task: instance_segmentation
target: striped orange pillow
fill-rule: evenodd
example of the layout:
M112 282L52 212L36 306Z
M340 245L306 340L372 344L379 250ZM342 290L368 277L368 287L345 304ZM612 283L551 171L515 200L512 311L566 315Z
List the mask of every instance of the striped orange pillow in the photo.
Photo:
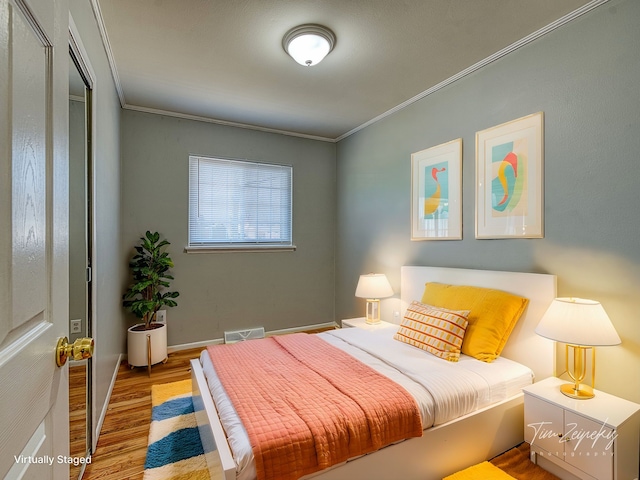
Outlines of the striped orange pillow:
M408 307L400 327L394 337L395 339L417 347L446 360L455 362L459 360L463 339L468 324L467 317L470 311L458 311L439 308L413 301Z

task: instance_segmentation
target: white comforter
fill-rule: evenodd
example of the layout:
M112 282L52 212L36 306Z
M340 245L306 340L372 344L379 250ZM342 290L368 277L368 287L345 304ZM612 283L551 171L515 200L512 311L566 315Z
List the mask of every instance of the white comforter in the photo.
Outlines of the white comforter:
M317 335L329 343L350 354L401 385L413 395L421 410L423 429L436 426L520 393L522 387L533 382L533 373L529 368L504 358L499 358L492 363L485 363L461 354L460 362L454 363L443 360L417 348L393 339L395 327L372 330L350 328L328 331ZM224 390L219 383L208 353L204 351L200 358L215 403L237 464L238 480L248 480L255 478L253 455L247 434Z

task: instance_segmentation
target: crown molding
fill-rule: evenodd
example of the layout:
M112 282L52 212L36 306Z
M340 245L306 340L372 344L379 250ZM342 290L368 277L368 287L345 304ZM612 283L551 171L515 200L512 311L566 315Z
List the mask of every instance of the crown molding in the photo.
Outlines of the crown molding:
M498 60L545 35L611 0L594 0L589 3L514 43L441 82L374 118L336 138L335 141L338 142L379 121L432 94Z
M309 139L332 143L336 143L393 114L471 74L542 37L547 34L600 6L611 0L593 0L585 5L542 28L441 82L349 131L335 138L317 136L241 123L222 120L214 118L180 113L127 104L120 80L98 0L90 0L98 26L121 106L123 109L156 114L228 126Z
M302 138L326 142L334 143L337 141L331 138L276 129L254 125L228 121L218 119L210 117L201 116L170 111L147 107L125 104L122 108L128 110L161 115L178 118L220 125L259 131L267 133L271 133Z
M125 96L118 73L113 53L104 22L99 0L91 0L91 4L94 16L96 20L102 42L108 61L111 73L120 103L123 108L126 104Z

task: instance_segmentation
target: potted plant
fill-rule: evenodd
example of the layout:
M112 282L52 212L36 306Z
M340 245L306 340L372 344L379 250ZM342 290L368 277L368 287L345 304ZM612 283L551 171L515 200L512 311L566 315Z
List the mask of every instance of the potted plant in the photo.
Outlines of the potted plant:
M175 265L164 248L171 243L166 240L161 240L158 232L147 231L144 237L140 237L141 243L135 247L136 252L129 264L133 278L133 282L123 296L123 306L128 309L143 322L128 328L128 361L131 367L140 366L150 366L159 362L167 361L167 347L166 324L156 322L157 311L163 307L169 307L178 306L174 299L180 295L175 291L165 291L170 287L169 280L174 280L168 270Z

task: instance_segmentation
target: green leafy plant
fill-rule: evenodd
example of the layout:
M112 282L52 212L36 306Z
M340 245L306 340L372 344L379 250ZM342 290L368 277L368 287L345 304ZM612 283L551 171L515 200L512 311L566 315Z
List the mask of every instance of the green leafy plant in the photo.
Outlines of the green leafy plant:
M165 250L166 246L170 244L167 240L161 240L158 232L147 231L144 237L140 237L141 243L135 247L136 252L129 264L133 278L133 282L123 296L123 306L129 309L137 317L143 320L145 330L152 328L152 324L156 318L157 311L163 306L170 307L178 306L174 299L180 295L175 291L162 291L170 287L169 280L175 279L169 273L169 269L175 265Z

